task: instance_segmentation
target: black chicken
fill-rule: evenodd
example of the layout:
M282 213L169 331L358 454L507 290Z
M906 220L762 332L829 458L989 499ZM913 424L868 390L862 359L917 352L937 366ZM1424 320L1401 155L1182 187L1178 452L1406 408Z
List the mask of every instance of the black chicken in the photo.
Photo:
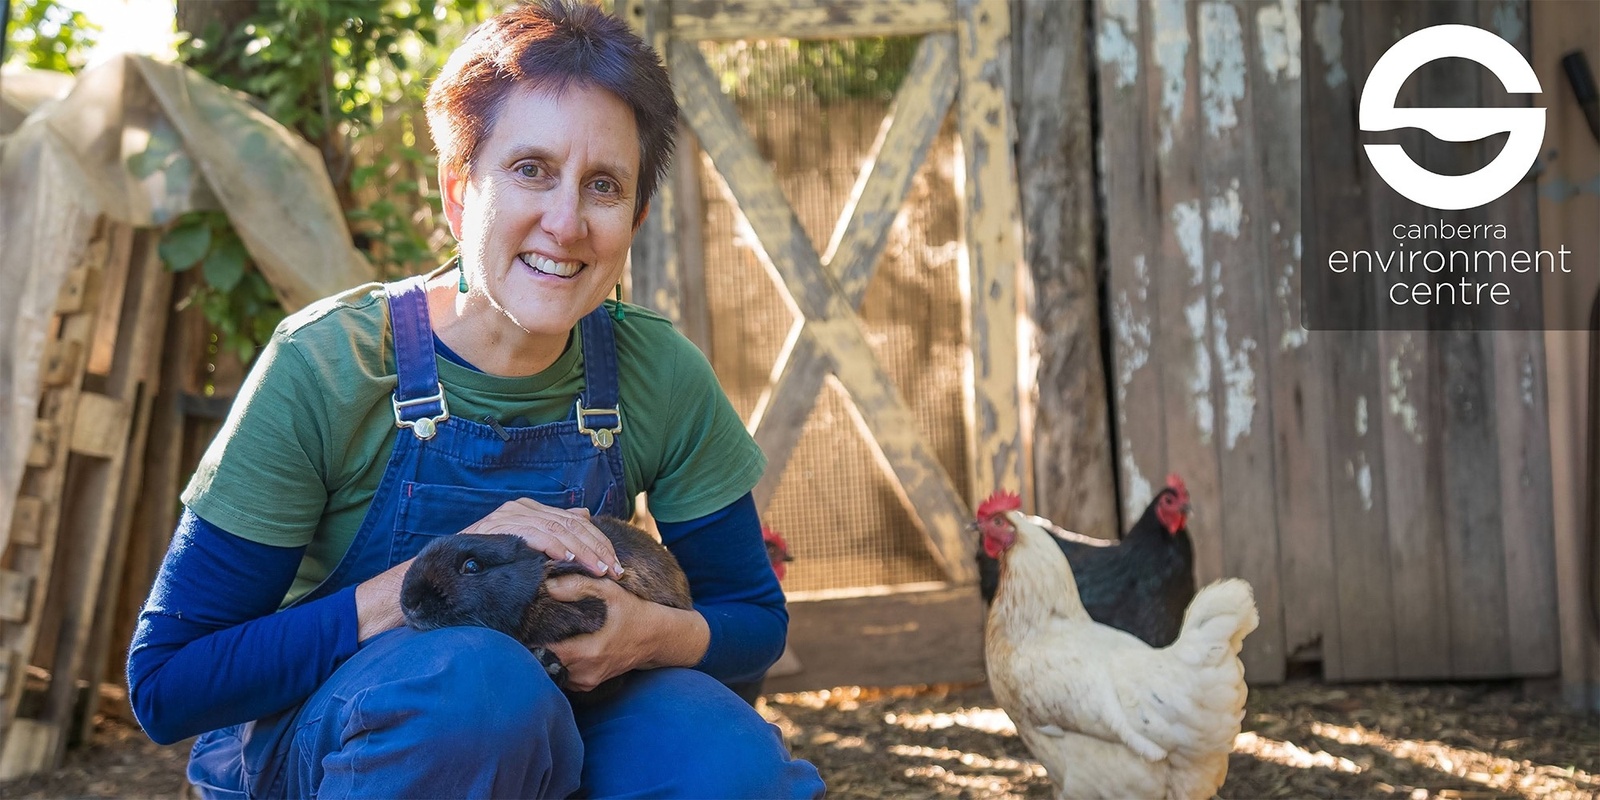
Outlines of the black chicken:
M1190 498L1182 480L1174 473L1125 536L1114 542L1065 531L1044 519L1033 519L1056 537L1072 568L1083 604L1094 621L1131 633L1153 647L1166 647L1177 638L1185 610L1197 591L1193 570L1193 545L1186 527ZM981 592L986 604L992 603L999 582L1000 562L980 548L977 555ZM1018 497L1008 493L996 493L977 508L980 521L1018 507Z

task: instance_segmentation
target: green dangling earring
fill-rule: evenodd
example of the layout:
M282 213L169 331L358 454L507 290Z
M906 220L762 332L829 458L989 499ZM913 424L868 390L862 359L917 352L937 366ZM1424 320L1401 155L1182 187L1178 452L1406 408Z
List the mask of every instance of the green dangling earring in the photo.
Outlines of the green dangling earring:
M456 264L458 271L458 289L459 293L464 294L468 293L469 287L464 269L464 264L459 253L456 257Z
M613 309L612 315L614 319L619 322L624 320L626 315L622 305L622 287L620 281L615 288L615 303Z

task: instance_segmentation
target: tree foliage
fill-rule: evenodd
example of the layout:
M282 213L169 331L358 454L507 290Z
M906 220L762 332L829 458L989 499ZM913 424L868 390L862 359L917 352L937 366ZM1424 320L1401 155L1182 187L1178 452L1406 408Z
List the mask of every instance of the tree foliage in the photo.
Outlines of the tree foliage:
M55 0L11 0L11 20L6 32L5 63L18 63L32 68L67 73L74 73L84 65L88 52L96 42L98 29L81 12L67 8Z
M347 217L354 242L385 275L413 273L437 258L422 223L439 204L425 179L433 172L433 154L416 137L427 80L449 52L439 42L456 40L488 11L482 0L259 0L237 24L212 23L179 42L179 59L216 82L253 96L264 111L318 147ZM217 330L219 348L248 361L284 315L221 212L197 212L177 219L164 235L161 254L169 268L179 272L199 266L203 277L186 303L197 303ZM368 148L377 155L364 162L356 156L364 140L390 124L402 131L399 147Z

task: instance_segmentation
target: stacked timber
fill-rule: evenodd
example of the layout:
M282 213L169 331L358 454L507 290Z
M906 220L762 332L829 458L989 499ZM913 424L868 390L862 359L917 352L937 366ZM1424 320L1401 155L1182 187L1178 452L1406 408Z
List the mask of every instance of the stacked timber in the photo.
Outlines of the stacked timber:
M174 527L181 479L215 429L215 423L189 421L184 400L206 360L207 333L198 313L174 311L181 288L156 254L160 230L133 227L100 217L65 279L47 331L38 406L27 463L0 558L0 781L59 767L69 746L87 737L101 708L101 681L120 681L132 627Z

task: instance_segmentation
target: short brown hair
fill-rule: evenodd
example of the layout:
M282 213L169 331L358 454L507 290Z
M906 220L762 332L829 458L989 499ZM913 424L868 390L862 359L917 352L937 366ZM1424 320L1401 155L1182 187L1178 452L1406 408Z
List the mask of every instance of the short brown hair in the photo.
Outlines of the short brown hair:
M543 0L515 7L482 23L455 50L428 91L425 111L443 168L465 175L471 168L478 149L493 128L507 95L521 84L560 93L573 84L607 89L633 110L640 142L641 158L635 219L639 218L670 164L678 115L670 80L657 54L622 21L591 4L569 0Z

